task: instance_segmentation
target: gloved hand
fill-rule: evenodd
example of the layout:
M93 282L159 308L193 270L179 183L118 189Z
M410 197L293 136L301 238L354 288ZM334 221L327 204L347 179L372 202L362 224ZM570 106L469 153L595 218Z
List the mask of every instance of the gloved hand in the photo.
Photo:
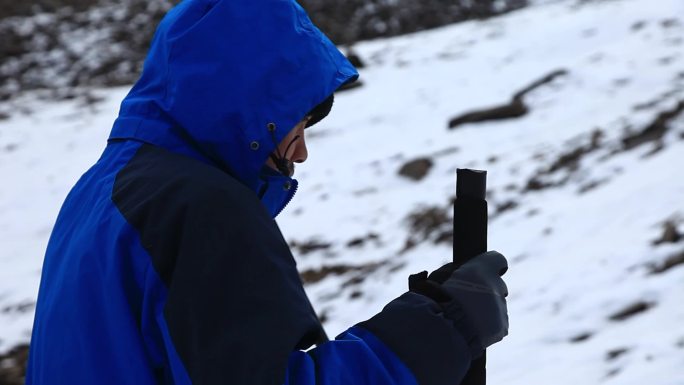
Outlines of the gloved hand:
M479 255L460 267L452 263L446 265L429 275L425 272L411 276L409 280L409 291L387 304L382 311L356 326L369 331L383 342L411 371L419 384L434 385L459 384L466 374L472 360L480 356L486 347L502 339L508 332L508 318L505 298L508 289L500 277L507 270L507 263L504 257L495 251Z
M440 304L444 311L444 315L454 321L456 326L468 341L473 356L477 356L487 347L503 339L508 333L508 322L507 307L505 298L508 294L508 289L501 277L508 269L507 262L503 255L495 251L491 251L474 257L459 268L453 263L445 265L428 276L426 271L409 277L409 287L411 291L427 296Z

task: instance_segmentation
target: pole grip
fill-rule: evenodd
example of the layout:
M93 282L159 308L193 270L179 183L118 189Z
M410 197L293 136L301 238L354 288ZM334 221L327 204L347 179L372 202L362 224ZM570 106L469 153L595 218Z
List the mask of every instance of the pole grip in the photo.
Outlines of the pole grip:
M453 236L453 261L459 266L476 256L487 251L487 230L488 214L486 198L486 171L467 169L457 169L457 177L456 198L454 203ZM486 351L482 356L472 361L469 370L460 385L486 385Z
M488 220L487 203L485 199L486 193L486 171L466 169L457 169L457 178L456 199L454 203L454 215L453 224L454 228L453 239L453 261L459 266L476 256L487 251L487 226Z

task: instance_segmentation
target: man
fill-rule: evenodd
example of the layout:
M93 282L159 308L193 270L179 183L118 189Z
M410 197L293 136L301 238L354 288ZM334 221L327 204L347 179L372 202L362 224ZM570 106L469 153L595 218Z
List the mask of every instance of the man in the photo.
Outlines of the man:
M386 306L379 314L329 342L303 289L291 254L273 218L286 206L297 189L293 165L308 158L303 130L323 118L332 107L334 90L358 77L356 70L292 0L185 0L163 19L155 36L141 77L124 100L101 159L77 182L62 207L47 249L35 319L26 384L196 384L419 384L424 385L459 384L472 359L507 333L506 288L500 276L506 269L506 260L496 252L486 253L457 270L447 265Z

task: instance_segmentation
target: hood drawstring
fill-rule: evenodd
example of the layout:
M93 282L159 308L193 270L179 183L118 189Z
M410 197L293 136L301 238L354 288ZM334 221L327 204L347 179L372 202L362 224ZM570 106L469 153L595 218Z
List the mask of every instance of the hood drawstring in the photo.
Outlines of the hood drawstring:
M269 124L268 129L270 133L271 139L273 143L275 148L275 152L273 152L269 155L271 159L274 163L277 168L282 174L286 176L290 176L291 171L292 167L292 162L285 157L291 147L300 137L299 135L295 136L286 147L284 154L281 153L275 135L275 124Z

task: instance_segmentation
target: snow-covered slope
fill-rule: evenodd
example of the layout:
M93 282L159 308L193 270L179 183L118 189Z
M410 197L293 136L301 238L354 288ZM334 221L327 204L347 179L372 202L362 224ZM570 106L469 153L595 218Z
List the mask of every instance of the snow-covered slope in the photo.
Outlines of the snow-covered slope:
M684 3L680 0L616 0L583 2L567 1L549 2L485 22L470 22L403 37L358 44L355 49L368 66L361 71L364 86L338 94L332 115L308 133L309 161L298 168L301 191L278 220L297 258L310 297L333 335L377 312L385 303L406 290L406 275L439 266L450 259L450 214L457 166L489 170L490 247L506 254L512 266L506 276L509 287L510 337L489 350L489 384L684 384L684 236L684 183ZM70 186L99 155L125 89L100 91L105 100L91 108L68 103L46 104L25 100L35 113L0 123L0 231L0 351L28 340L43 251L57 211ZM515 93L559 69L557 76L523 95L529 113L514 119L464 124L449 131L447 122L464 112L508 103ZM397 174L404 163L426 157L432 165L425 177L416 181Z

